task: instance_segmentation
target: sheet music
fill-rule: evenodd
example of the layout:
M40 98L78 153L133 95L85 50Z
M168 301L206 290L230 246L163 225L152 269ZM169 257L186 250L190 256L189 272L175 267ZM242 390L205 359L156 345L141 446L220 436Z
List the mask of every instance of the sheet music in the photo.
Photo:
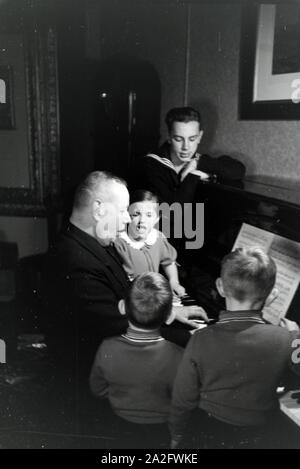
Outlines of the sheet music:
M279 324L281 318L285 316L299 284L300 276L300 243L295 242L280 236L244 223L234 244L233 250L239 247L245 247L258 246L264 249L275 261L277 268L277 275L275 287L278 289L278 296L271 305L263 309L263 317L268 321L274 324Z
M247 248L255 246L259 246L266 252L268 252L274 238L274 234L264 230L245 223L243 223L232 250L243 247Z

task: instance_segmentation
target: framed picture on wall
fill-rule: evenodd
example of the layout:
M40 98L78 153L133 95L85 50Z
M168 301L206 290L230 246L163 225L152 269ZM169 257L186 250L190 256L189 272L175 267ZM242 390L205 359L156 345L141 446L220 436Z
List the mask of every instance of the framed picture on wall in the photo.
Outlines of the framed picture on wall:
M284 3L286 4L270 4L248 5L244 6L241 33L240 78L240 86L239 113L241 119L288 120L295 120L300 119L300 4Z
M13 84L12 75L13 77L12 67L8 65L0 65L0 129L13 129L15 125L14 118L13 88Z

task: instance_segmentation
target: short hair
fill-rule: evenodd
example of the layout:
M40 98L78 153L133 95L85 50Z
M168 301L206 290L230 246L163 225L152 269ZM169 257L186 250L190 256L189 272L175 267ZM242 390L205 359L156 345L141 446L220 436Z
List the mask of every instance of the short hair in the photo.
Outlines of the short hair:
M274 286L276 279L276 265L273 259L259 247L252 247L250 248L238 248L224 257L221 264L221 277L225 294L239 301L244 301L248 299L265 301Z
M104 198L107 193L107 185L113 181L117 183L121 184L127 187L126 181L116 176L109 172L105 171L96 171L89 173L87 177L79 184L75 192L74 198L73 207L77 209L82 209L88 206L90 202L92 197L96 191L100 191L104 194Z
M158 273L154 272L146 272L136 277L133 282L125 302L126 313L129 320L133 325L147 329L154 329L159 327L167 320L172 308L172 291L169 283L165 277Z
M201 130L201 117L199 112L193 108L191 107L176 107L178 108L173 108L167 112L165 119L165 122L167 126L169 133L172 129L172 126L174 122L185 122L185 123L193 121L197 121L199 123L199 127Z
M139 190L135 190L130 197L130 202L131 204L141 202L147 201L155 203L158 203L159 201L158 196L150 191L141 189L137 189Z

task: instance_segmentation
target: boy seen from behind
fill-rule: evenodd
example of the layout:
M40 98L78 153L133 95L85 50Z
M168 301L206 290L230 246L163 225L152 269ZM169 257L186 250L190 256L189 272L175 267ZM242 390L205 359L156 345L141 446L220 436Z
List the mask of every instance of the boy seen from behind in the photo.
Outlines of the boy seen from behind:
M182 356L182 348L164 339L160 333L160 326L168 319L172 309L172 292L168 281L158 273L149 272L137 276L133 282L128 297L118 303L121 314L126 314L129 322L127 332L122 335L106 339L99 348L95 358L90 377L90 384L93 394L99 397L108 398L114 412L119 418L120 427L125 427L124 434L129 432L131 436L128 445L123 440L124 447L155 447L168 442L167 423L171 401L172 388L178 366ZM129 423L124 426L125 420Z
M262 308L276 298L277 292L274 287L276 278L276 264L261 248L236 249L223 259L221 269L221 277L216 280L217 289L226 302L226 310L221 312L218 323L196 332L192 337L186 349L175 380L170 422L173 448L180 447L188 428L191 424L193 413L197 447L209 448L240 447L254 447L262 442L261 436L278 406L276 390L287 367L292 361L292 342L298 332L290 332L285 328L265 323L262 314ZM285 320L285 325L297 331L297 324Z

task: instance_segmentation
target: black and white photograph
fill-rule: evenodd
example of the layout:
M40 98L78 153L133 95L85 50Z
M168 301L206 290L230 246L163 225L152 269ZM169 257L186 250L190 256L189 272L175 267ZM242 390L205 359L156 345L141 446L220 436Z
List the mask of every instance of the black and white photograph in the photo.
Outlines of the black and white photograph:
M94 449L94 463L134 466L149 463L199 464L204 450L300 449L300 1L202 0L0 0L0 449Z

